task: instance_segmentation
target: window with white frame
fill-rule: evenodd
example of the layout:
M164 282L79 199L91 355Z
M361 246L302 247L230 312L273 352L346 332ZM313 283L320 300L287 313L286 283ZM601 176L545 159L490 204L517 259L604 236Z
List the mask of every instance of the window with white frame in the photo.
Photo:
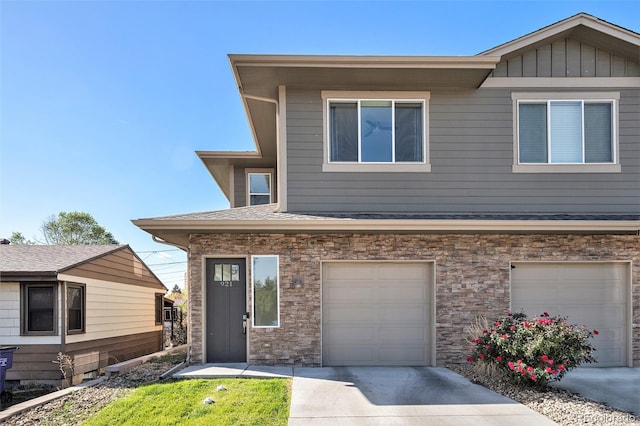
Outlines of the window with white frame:
M272 203L272 172L248 172L247 175L248 197L248 205L255 205L268 204Z
M617 94L608 93L604 94L591 93L584 97L568 94L557 94L551 99L545 99L534 94L514 96L517 118L517 165L608 165L616 163L616 125L617 119L616 106Z
M277 255L260 255L258 256L252 256L252 290L253 312L253 327L279 327L279 259Z
M330 164L398 164L403 165L427 163L427 113L429 92L322 92L325 101L326 141L326 162Z

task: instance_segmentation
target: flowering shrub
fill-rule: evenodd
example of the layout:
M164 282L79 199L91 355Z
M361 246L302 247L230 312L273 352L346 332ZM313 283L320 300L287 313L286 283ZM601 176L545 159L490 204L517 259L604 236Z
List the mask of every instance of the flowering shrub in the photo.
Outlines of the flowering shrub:
M541 386L552 380L559 381L570 370L583 363L596 362L591 353L596 350L591 345L590 338L600 333L596 330L588 330L585 325L579 326L567 324L566 317L552 316L545 312L539 318L528 320L525 314L509 314L504 318L489 324L487 328L480 330L476 327L479 335L472 339L471 355L466 361L491 365L501 370L514 382L528 385Z

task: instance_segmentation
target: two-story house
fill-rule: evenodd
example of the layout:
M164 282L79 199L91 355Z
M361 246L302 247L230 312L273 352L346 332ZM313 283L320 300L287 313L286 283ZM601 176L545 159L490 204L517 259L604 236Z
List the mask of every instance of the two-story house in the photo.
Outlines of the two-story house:
M190 341L192 363L242 362L267 365L441 365L466 359L465 329L478 315L495 319L511 311L536 316L545 311L601 331L594 341L600 366L640 366L640 34L581 13L474 56L378 56L230 55L230 61L255 140L255 152L197 152L230 203L231 209L133 221L153 236L188 250Z

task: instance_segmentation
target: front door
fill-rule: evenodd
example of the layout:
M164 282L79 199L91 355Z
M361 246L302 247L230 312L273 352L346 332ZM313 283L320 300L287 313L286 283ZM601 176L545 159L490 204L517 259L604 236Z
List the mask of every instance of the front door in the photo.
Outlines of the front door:
M206 334L207 362L211 363L230 362L246 362L246 329L243 323L243 315L247 314L246 303L246 259L206 259Z

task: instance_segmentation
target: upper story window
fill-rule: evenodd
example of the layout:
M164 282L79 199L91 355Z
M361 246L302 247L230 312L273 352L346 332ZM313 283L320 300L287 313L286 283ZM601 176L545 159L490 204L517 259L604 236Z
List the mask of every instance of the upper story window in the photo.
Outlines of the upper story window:
M254 170L247 172L247 205L254 205L269 204L273 202L272 192L273 186L272 181L273 171L262 171Z
M515 151L517 155L513 171L552 172L620 172L617 157L617 93L590 93L581 94L569 93L556 93L551 96L543 94L513 94L516 111Z
M322 91L325 114L325 158L322 171L428 171L427 131L428 101L430 96L428 92L344 92Z

